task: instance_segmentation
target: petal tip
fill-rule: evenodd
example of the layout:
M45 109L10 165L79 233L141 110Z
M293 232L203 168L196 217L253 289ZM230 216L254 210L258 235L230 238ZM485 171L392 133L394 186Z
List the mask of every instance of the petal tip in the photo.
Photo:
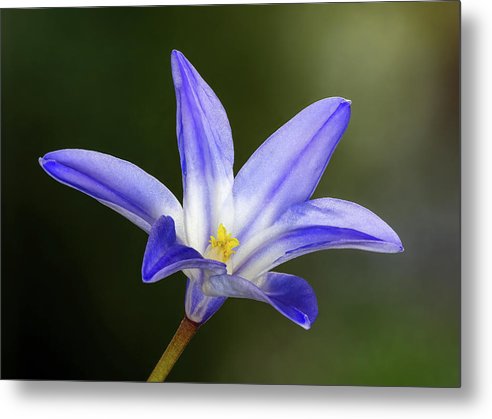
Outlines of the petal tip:
M404 251L404 247L401 241L401 240L394 230L391 229L392 232L394 236L394 239L391 241L390 242L394 247L395 245L395 249L393 253L400 253Z
M144 255L144 260L142 264L141 272L142 282L145 283L150 283L152 278L151 271Z
M47 153L41 157L38 158L38 163L42 166L43 166L50 161L51 161L55 160L50 156L55 152L51 152Z
M388 240L390 239L384 240L381 242L385 244L385 250L381 252L386 253L400 253L404 251L404 247L398 237L398 236L393 240Z
M393 250L391 251L386 252L388 253L401 253L405 250L403 246L400 242L396 243L391 243L393 246Z
M312 323L311 324L308 320L308 322L302 324L298 324L305 330L309 330L311 329Z
M313 324L317 317L317 311L316 309L316 313L313 317L312 315L312 319L306 314L304 314L304 321L302 322L295 322L305 330L310 330Z
M142 277L142 281L144 284L148 284L156 282L154 278L153 277L152 273L148 267L146 266L147 267L142 267L142 273L141 271Z
M185 71L186 66L189 62L184 55L180 51L176 50L172 50L171 55L171 61L172 75L174 82L176 88L180 89L183 83L183 79L186 78L186 69Z
M44 155L46 156L40 157L38 158L38 162L41 168L49 175L57 180L59 180L55 177L54 173L55 167L58 163L56 161L47 157L49 155Z
M181 51L174 49L171 52L171 57L178 58L184 57L183 53Z
M352 101L344 98L340 98L339 110L340 109L346 109L350 112L351 111L351 107Z
M300 326L304 329L306 330L310 330L317 318L318 314L318 310L317 301L313 304L311 312L306 312L302 313L303 320L301 321L298 319L291 319L294 323Z
M186 57L181 51L174 49L173 49L171 53L171 55L172 67L177 66L180 68L187 63L189 63L189 61Z

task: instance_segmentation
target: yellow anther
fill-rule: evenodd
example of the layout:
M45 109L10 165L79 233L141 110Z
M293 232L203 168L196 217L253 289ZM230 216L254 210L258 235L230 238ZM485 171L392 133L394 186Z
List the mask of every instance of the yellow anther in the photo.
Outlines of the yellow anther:
M232 249L240 245L240 241L233 237L232 238L232 234L227 232L225 226L221 223L218 228L217 237L211 236L210 241L212 248L222 262L227 262L231 255L236 252Z

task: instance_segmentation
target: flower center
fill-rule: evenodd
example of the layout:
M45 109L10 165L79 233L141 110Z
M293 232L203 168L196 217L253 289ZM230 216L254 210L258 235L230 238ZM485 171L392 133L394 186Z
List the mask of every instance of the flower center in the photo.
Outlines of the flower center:
M232 254L237 253L232 249L240 245L240 241L233 237L232 238L232 234L227 232L225 226L221 223L218 228L217 237L212 236L210 237L211 251L215 259L224 262L224 263L228 261Z

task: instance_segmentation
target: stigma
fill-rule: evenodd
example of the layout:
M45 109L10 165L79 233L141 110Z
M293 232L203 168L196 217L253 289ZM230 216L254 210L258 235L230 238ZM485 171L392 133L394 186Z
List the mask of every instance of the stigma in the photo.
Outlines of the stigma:
M209 241L211 246L210 250L215 259L225 263L235 252L233 249L239 246L240 244L239 240L233 237L231 233L228 233L224 225L221 223L218 228L217 237L211 236Z

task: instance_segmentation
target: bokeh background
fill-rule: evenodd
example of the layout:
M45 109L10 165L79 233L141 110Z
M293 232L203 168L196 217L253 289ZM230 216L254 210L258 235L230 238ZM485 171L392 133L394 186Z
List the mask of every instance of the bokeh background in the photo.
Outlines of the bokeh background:
M406 247L404 254L390 255L347 250L333 250L301 257L282 266L282 270L308 279L318 295L319 318L309 332L288 321L269 306L249 300L230 300L198 333L170 375L169 381L193 382L455 387L460 385L460 226L459 117L459 3L451 2L282 5L1 10L2 165L2 377L12 379L145 380L182 319L185 282L182 273L150 286L141 282L140 269L147 235L122 217L80 193L54 182L38 167L37 157L60 148L95 149L132 161L161 180L181 199L181 174L175 134L175 101L170 68L170 50L182 50L220 97L230 117L235 142L236 172L263 140L305 106L327 96L342 96L353 100L351 123L314 195L354 200L377 213L397 231Z

